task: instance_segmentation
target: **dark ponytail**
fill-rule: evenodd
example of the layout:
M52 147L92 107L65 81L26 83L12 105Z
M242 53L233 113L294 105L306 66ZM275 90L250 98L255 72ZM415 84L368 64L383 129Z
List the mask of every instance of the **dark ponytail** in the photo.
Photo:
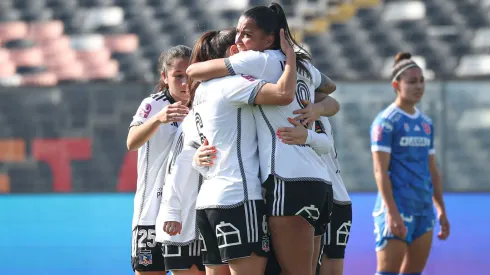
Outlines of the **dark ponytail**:
M277 50L281 50L280 39L280 29L284 29L285 39L292 45L300 50L296 52L297 68L300 70L305 71L308 77L311 78L311 73L308 69L305 63L307 62L311 62L311 55L306 49L297 43L292 34L289 27L286 16L282 7L277 3L273 2L268 7L264 6L258 6L250 9L243 13L243 16L254 20L259 28L263 30L267 34L274 34L274 43L271 49Z
M209 31L203 34L197 41L194 46L190 60L190 64L207 61L209 60L223 58L226 56L226 52L230 46L234 45L235 41L236 32L236 28L229 28L224 30L218 31ZM189 78L188 83L188 87L190 96L190 100L192 103L194 96L195 92L200 82Z

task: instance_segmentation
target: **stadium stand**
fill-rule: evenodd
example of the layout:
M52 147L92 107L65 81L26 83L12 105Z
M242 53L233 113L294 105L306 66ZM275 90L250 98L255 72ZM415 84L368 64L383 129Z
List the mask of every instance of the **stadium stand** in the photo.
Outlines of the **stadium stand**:
M227 28L234 25L241 11L249 5L265 4L266 1L256 0L212 1L184 0L2 0L0 6L0 60L1 64L0 75L2 85L38 85L51 86L59 82L108 79L113 80L152 80L156 74L155 69L156 59L161 51L175 44L191 45L201 32L211 29ZM345 79L386 78L393 54L400 50L406 50L415 54L428 71L429 77L453 75L466 76L484 75L489 73L490 43L489 18L490 2L465 0L460 1L430 0L417 1L371 0L331 1L328 9L326 0L308 1L290 1L282 1L298 36L311 50L318 67L336 77Z
M112 191L115 187L114 175L118 175L126 152L124 139L129 121L141 99L150 93L157 76L156 61L161 52L176 44L191 45L203 31L234 26L241 12L248 6L269 3L261 0L82 0L1 0L0 5L0 86L37 86L2 90L0 109L1 138L22 138L27 154L15 145L12 153L2 155L9 163L0 164L0 189L9 184L12 192L44 192L51 189L53 175L46 163L32 160L32 138L92 137L92 162L72 161L73 191ZM400 50L411 51L429 78L471 77L488 75L490 71L490 33L489 24L490 0L423 0L419 1L371 0L330 1L320 0L280 1L284 6L297 36L311 52L318 68L339 82L339 95L343 112L332 120L342 149L340 156L342 166L350 172L343 175L350 190L373 190L371 161L367 139L369 126L376 113L392 99L393 93L387 85L371 87L367 96L357 92L366 87L341 81L385 79L389 77L393 55ZM488 190L488 171L490 139L490 99L488 91L458 84L445 87L447 102L445 117L441 119L441 83L427 87L425 108L447 134L436 141L449 149L440 151L450 190Z

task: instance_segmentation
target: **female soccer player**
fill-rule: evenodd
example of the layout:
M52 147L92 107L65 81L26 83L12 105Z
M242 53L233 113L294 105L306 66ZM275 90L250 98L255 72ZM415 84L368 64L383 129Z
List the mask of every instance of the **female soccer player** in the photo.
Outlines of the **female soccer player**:
M127 141L128 150L138 150L138 160L137 169L138 173L137 186L134 202L134 212L132 226L133 233L132 242L132 267L136 274L166 274L161 248L155 241L155 223L160 204L164 173L160 173L160 168L165 166L170 148L179 124L189 111L185 105L190 97L187 91L187 78L185 73L191 53L191 49L185 46L176 46L161 55L159 59L159 70L161 74L160 82L156 89L156 93L143 100L130 125Z
M269 245L265 208L261 192L261 184L258 176L259 172L257 145L257 135L253 109L247 105L288 104L294 99L296 81L295 72L296 61L294 51L284 37L284 31L281 31L281 46L286 54L285 70L277 84L266 83L244 75L227 77L201 83L195 94L193 109L196 119L197 128L202 140L206 139L217 148L215 164L201 171L205 179L202 184L196 204L198 225L204 240L206 249L203 253L205 264L219 264L227 261L233 274L263 274ZM226 52L233 54L238 52L231 36L228 52L219 46L223 39L218 32L204 34L193 50L193 61L197 62L224 57ZM191 80L191 91L196 89ZM234 30L229 32L234 34Z
M334 145L333 130L327 117L322 117L315 122L315 130L317 133L326 134L329 138L332 147L328 154L321 154L331 177L333 190L334 202L329 225L326 232L323 236L324 241L323 246L323 254L320 259L321 265L319 275L343 275L343 261L352 223L352 204L346 188L340 175L340 166L337 157L337 152ZM304 144L307 138L306 129L303 127L286 127L278 129L278 135L282 141L288 144ZM315 258L312 267L314 271L317 267L317 261Z
M333 147L333 151L328 154L323 154L322 157L325 162L332 180L333 196L334 201L329 225L327 231L324 235L323 254L321 257L320 275L342 275L345 255L345 251L348 241L352 223L352 203L340 174L340 165L337 158L338 157L334 142L333 129L327 117L322 117L316 123L316 131L320 133L326 133L329 137Z
M423 97L425 85L422 70L411 58L411 53L398 53L395 58L392 76L392 84L397 96L395 102L378 114L371 127L371 145L376 183L379 191L377 201L373 212L376 238L377 262L377 275L396 275L400 274L420 275L426 264L431 246L435 219L432 201L435 205L441 229L438 235L439 239L444 240L449 236L450 231L442 193L442 185L436 162L434 144L434 132L432 120L418 110L415 106Z
M261 178L266 190L267 209L275 253L285 274L312 274L313 250L314 252L313 240L314 234L320 235L324 233L327 221L318 220L319 216L328 219L329 215L319 215L323 212L330 213L332 199L326 200L328 194L332 195L329 176L319 155L309 146L291 146L278 141L275 132L278 128L288 126L288 116L294 117L293 111L304 108L305 100L315 101L314 90L320 90L328 93L334 91L335 85L328 85L328 79L309 63L308 55L297 52L297 83L296 100L287 106L259 106L254 109L259 137L259 144L261 172ZM227 75L246 74L272 82L276 82L284 69L284 55L279 50L279 29L284 28L287 40L298 46L290 34L285 14L278 4L273 3L268 7L262 6L253 8L245 12L239 20L235 42L241 53L225 59L190 65L187 71L191 78L195 77L202 80ZM331 113L322 113L322 115L334 115ZM291 159L296 160L293 166ZM313 226L317 226L315 233Z
M165 184L163 190L162 202L158 214L156 225L157 230L156 237L157 242L162 243L162 252L164 256L165 267L175 275L205 275L205 270L202 262L201 253L202 246L200 241L196 221L196 216L195 205L199 187L202 178L199 174L192 166L192 161L195 151L201 145L196 143L184 147L184 133L188 135L194 132L195 126L194 118L191 111L179 127L170 152L165 170ZM197 140L200 138L187 136L187 140ZM214 157L214 152L208 152L209 156Z

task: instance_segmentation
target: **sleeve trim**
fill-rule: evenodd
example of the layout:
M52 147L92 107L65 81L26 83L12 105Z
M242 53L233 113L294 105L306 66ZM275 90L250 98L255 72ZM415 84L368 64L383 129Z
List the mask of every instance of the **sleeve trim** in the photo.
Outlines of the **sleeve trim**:
M371 151L374 152L379 151L384 152L391 153L391 148L386 146L372 145L371 147Z
M257 95L262 88L266 83L266 82L262 80L260 81L259 81L253 89L251 94L250 95L248 100L248 104L253 105L255 104L255 100Z
M229 58L226 58L224 59L225 65L229 75L231 76L236 75L236 74L230 61Z

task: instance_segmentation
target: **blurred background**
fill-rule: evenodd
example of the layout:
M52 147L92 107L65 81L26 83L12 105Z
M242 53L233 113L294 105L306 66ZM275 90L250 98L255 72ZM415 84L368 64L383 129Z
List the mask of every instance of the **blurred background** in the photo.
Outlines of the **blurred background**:
M251 6L271 3L257 0L0 0L0 194L0 266L0 274L131 274L130 253L132 202L136 179L136 154L125 149L128 126L141 100L151 93L158 80L156 65L159 54L178 43L191 46L203 31L235 26L240 14ZM389 79L393 56L399 51L410 51L429 79L421 107L435 122L438 163L443 173L449 219L452 223L452 235L446 243L435 240L425 275L489 274L490 264L486 258L490 245L487 230L490 222L490 0L421 0L417 1L385 0L289 0L280 2L286 10L290 25L296 37L313 55L314 64L337 83L338 88L333 96L341 102L341 111L332 119L343 178L353 198L354 218L346 259L346 275L374 274L375 265L373 228L371 214L376 188L373 177L369 140L369 126L376 115L395 98Z

